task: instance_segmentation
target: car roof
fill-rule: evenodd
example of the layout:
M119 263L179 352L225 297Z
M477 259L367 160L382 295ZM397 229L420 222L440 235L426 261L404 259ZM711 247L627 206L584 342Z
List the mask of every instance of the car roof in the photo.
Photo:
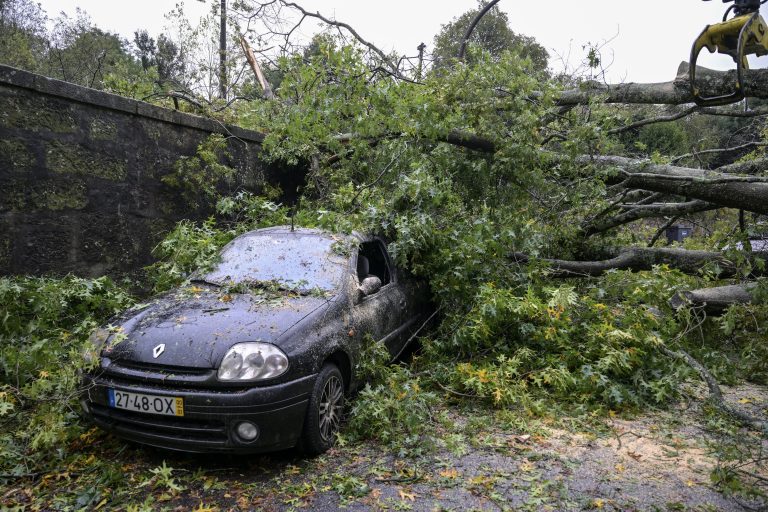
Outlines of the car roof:
M301 235L312 235L336 240L343 239L359 243L367 241L372 238L358 232L354 232L350 234L335 233L327 230L312 228L293 227L286 225L281 225L249 231L238 236L237 238L247 236L251 236L265 234L283 234L288 235L292 234Z

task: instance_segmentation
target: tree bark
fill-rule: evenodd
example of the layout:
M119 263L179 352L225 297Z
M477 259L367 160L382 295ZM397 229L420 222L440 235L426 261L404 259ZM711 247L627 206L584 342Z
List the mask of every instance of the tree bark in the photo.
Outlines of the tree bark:
M596 261L578 261L551 259L540 259L550 265L551 277L598 277L610 270L628 270L637 271L650 270L656 265L665 264L684 273L694 275L698 274L706 264L717 265L720 271L719 277L728 277L736 275L738 269L734 263L726 258L724 254L719 252L695 250L688 250L676 248L643 248L636 247L621 250L618 255L608 260ZM529 256L519 253L514 253L509 256L514 262L526 264L529 260ZM748 255L750 259L761 258L768 261L768 253L762 252L753 252ZM753 268L754 273L759 272Z
M723 166L717 169L718 172L729 174L757 174L768 171L768 158L763 157L748 161L735 163Z
M688 63L683 62L678 69L678 77L673 81L658 83L629 83L608 85L589 83L578 89L562 91L556 99L556 105L563 106L586 104L595 97L605 103L650 104L665 104L678 105L695 102L691 93L688 72ZM724 72L711 70L699 67L697 74L697 83L705 96L721 95L732 91L736 82L736 74L734 70ZM745 70L745 96L764 99L768 98L768 69L756 69L754 70Z
M675 294L669 301L670 305L675 309L686 307L694 307L700 309L711 315L718 315L722 313L730 306L734 304L748 304L752 302L753 298L750 292L757 286L755 282L746 284L732 285L687 291L681 291Z
M596 156L594 157L582 157L579 161L583 163L590 163L602 166L612 166L618 168L621 174L615 181L621 183L623 187L648 190L706 201L718 205L764 214L768 214L768 180L764 178L735 176L721 172L657 164L615 156Z
M496 153L497 147L493 141L484 137L476 135L472 133L453 130L441 138L439 136L439 141L442 142L472 150L487 153Z

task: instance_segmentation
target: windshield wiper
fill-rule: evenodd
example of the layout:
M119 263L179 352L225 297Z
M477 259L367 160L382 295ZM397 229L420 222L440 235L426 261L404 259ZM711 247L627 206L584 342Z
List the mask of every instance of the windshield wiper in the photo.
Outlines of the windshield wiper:
M191 283L198 283L207 285L219 288L222 286L220 284L214 283L201 278L193 278L188 281Z

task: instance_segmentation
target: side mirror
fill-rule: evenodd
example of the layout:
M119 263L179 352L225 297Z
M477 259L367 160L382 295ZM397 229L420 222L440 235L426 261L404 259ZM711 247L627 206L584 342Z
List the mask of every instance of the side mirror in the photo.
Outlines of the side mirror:
M373 276L369 276L364 279L358 288L359 291L363 297L368 296L374 294L379 291L382 286L382 283L379 277Z

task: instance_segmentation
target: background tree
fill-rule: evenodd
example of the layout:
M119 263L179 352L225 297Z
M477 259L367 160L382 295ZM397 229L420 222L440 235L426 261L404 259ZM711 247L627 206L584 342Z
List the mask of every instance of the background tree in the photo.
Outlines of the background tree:
M38 70L46 51L46 29L47 15L38 4L30 0L0 0L0 62L12 66L33 71Z
M495 57L499 57L502 52L509 50L517 51L522 57L530 58L536 70L546 70L549 56L545 48L538 43L533 37L517 34L510 29L508 15L494 5L483 17L475 28L470 37L469 42L478 46ZM444 25L434 39L434 49L432 53L435 67L444 67L457 57L466 30L483 6L481 0L477 8L466 12L449 23Z
M116 34L104 31L95 26L87 14L78 8L73 18L63 12L55 21L54 29L50 35L50 42L43 68L47 75L84 86L100 89L104 87L104 77L118 70L122 66L136 66L138 65L128 51L128 44Z
M146 30L135 31L134 38L135 54L141 63L143 70L149 70L152 66L157 69L159 86L169 85L181 87L184 81L185 67L184 62L181 58L178 45L165 34L160 34L156 40L150 36Z

